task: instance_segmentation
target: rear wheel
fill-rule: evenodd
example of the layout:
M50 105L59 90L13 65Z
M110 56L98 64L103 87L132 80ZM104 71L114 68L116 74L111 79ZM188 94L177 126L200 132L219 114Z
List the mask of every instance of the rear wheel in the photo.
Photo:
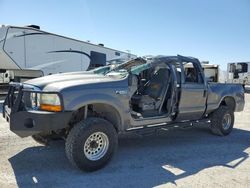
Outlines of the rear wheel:
M234 113L232 109L226 106L220 106L211 116L211 131L212 133L217 135L224 136L230 134L233 128L234 122Z
M66 146L65 148L67 157L72 164L82 170L87 171L93 171L101 168L105 166L109 162L112 157L114 152L117 147L118 143L118 139L116 131L111 123L103 119L99 118L93 118L88 118L80 122L73 127L68 136L66 140Z

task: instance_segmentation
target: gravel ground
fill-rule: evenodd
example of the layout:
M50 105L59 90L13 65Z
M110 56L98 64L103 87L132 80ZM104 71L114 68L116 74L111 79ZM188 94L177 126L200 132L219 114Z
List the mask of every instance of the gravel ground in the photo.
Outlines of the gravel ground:
M123 138L119 140L119 148L115 156L108 166L101 170L90 173L84 173L72 167L66 159L64 151L64 141L58 141L54 142L48 147L42 146L33 141L30 137L22 139L9 131L8 125L0 116L0 187L76 187L165 187L238 187L250 187L250 161L249 157L250 151L250 94L246 94L246 104L244 112L236 113L235 127L232 133L226 137L219 137L210 134L207 128L201 127L184 130L171 130L158 135L147 137L137 137Z

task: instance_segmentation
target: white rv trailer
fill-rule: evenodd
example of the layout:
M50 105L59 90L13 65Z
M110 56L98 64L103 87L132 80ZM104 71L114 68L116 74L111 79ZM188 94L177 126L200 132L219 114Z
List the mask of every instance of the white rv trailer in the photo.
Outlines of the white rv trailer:
M236 83L244 85L242 86L249 85L250 83L250 62L236 62L232 63L228 63L227 70L227 83Z
M82 71L96 67L106 65L106 62L120 57L128 60L136 57L135 55L106 47L102 44L97 45L82 41L51 33L40 30L39 26L32 25L24 27L10 26L4 26L0 27L0 83L8 83L13 80L20 81L41 76L46 75L64 72L77 71Z

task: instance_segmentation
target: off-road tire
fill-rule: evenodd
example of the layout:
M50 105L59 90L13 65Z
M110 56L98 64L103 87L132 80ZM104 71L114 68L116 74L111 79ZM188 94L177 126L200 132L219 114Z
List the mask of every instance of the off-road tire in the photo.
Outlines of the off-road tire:
M234 113L232 109L226 106L221 105L216 111L211 114L211 132L216 135L222 136L226 136L226 135L230 134L233 128L234 122ZM225 126L225 122L228 117L230 119L230 123L228 123L228 126ZM224 127L223 125L224 123Z
M84 171L94 171L99 169L105 166L109 162L113 155L118 145L118 138L117 133L113 125L109 122L101 118L91 117L81 121L74 126L70 131L67 137L65 147L66 155L72 165L73 165ZM90 160L85 153L85 146L86 142L90 137L92 135L96 133L101 133L105 135L108 139L108 144L106 152L100 159L94 160Z

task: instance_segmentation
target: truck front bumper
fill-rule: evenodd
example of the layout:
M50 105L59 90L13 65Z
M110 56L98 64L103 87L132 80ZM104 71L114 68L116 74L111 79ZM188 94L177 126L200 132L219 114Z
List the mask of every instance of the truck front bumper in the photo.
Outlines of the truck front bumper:
M19 93L15 99L13 99L13 93L10 88L10 90L5 101L3 105L3 116L9 124L10 126L10 130L16 134L21 137L25 137L33 135L42 132L46 132L59 130L67 127L71 117L72 113L73 112L65 112L67 111L59 112L53 112L34 110L23 110L23 109L19 107L22 106L22 102L20 96L22 95L21 93L21 89L19 89Z

